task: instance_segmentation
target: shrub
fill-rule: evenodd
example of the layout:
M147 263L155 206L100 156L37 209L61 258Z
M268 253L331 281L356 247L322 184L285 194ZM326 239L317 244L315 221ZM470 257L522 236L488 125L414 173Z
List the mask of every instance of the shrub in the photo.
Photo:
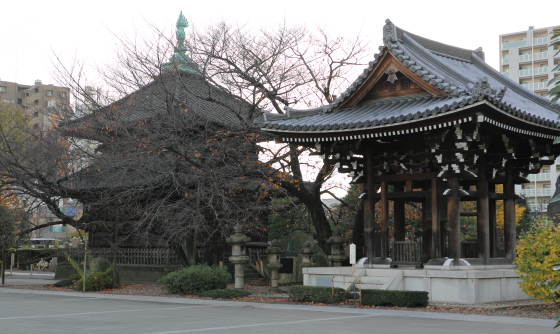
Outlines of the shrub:
M541 299L549 303L558 298L554 293L554 287L560 280L560 273L553 270L554 266L560 262L560 229L553 222L549 222L542 220L537 220L528 233L522 235L517 245L517 257L514 262L516 265L516 271L520 276L520 281L519 286L528 296L533 296L537 299Z
M345 290L341 288L334 288L334 296L332 287L303 286L291 286L289 289L289 296L290 300L302 302L329 303L337 303L341 302L345 300Z
M211 267L205 264L201 264L180 269L170 273L158 280L158 283L165 286L170 293L177 293L181 292L188 293L197 294L205 291L217 289L224 289L231 280L231 276L225 268L215 267Z
M215 299L229 299L242 298L250 295L251 293L249 291L243 290L220 289L219 289L215 290L213 290L205 291L199 294L199 297Z
M362 304L370 306L386 306L409 307L423 307L427 306L429 298L428 297L428 292L424 291L413 291L391 290L363 289L362 292Z
M95 272L87 274L86 283L86 288L85 286L86 291L97 291L109 288L112 288L113 279L112 278L113 273L108 271L106 272ZM80 291L83 287L83 278L81 278L75 282L75 288Z

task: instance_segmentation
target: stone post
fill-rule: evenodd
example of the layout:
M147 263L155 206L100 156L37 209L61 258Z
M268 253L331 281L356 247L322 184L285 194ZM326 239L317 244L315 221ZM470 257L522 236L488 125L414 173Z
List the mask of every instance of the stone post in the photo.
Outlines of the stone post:
M302 267L312 267L314 266L313 259L313 255L317 252L313 251L312 244L310 241L306 241L302 250L301 249L302 259Z
M240 224L237 224L234 228L234 234L227 238L226 242L231 245L232 249L232 255L233 256L229 257L230 262L234 264L235 269L235 273L234 277L235 281L235 289L244 289L244 265L248 262L249 258L246 254L245 244L250 242L250 238L242 233L242 228Z
M286 292L278 288L278 282L279 278L278 269L282 268L283 266L280 261L280 256L282 252L281 248L279 246L279 240L272 240L271 247L267 250L268 258L268 262L267 266L271 271L271 288L267 290L267 294L273 294L284 293Z
M328 256L328 259L332 261L334 267L338 267L342 266L342 262L348 257L342 253L342 246L345 241L343 236L341 234L339 227L335 227L332 236L328 239L327 243L331 244L331 255Z

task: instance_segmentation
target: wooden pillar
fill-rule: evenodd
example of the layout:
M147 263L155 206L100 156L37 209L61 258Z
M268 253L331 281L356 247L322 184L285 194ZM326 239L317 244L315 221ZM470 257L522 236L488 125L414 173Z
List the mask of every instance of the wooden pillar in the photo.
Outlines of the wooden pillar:
M513 175L513 162L510 158L506 165L506 176L507 180L504 186L504 192L506 196L504 203L504 233L505 255L507 259L513 260L516 255L515 251L516 245L516 228L515 205L515 199Z
M490 257L495 258L498 256L497 251L497 246L496 223L496 199L489 199L489 229L490 251ZM489 193L495 193L495 184L488 184L488 189Z
M437 178L432 178L431 181L431 211L432 233L432 240L431 255L432 259L441 257L440 236L440 231L439 212L437 190Z
M405 198L399 198L394 201L394 240L399 241L405 241ZM406 189L401 185L395 185L395 192L402 192Z
M459 192L459 181L458 177L450 177L448 180L448 187L450 190L448 194L447 212L449 237L448 238L448 257L454 259L454 264L459 265L458 261L461 257L460 223L460 210L459 203L460 205Z
M477 228L478 250L478 256L482 261L484 265L488 265L490 256L490 228L489 205L488 183L486 161L484 155L480 156L479 175L479 179L477 189L480 194L480 196L477 202Z
M380 249L379 250L378 256L384 259L388 257L389 246L388 243L388 232L389 212L387 194L388 186L386 181L381 181L381 216L380 223L376 231L376 240L379 244Z
M375 205L377 201L373 198L376 191L373 180L374 174L372 167L372 152L368 149L366 156L366 171L367 175L366 186L366 199L363 212L364 216L364 247L365 255L368 259L368 263L371 264L374 257L374 242L375 220Z

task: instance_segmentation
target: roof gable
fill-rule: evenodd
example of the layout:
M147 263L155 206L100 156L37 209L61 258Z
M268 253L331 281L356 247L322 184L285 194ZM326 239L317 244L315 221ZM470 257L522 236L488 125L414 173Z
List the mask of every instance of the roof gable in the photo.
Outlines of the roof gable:
M389 50L385 50L376 65L358 87L341 103L336 108L340 109L353 107L360 102L366 100L370 101L390 97L413 95L424 93L428 93L434 96L442 96L447 95L445 92L431 85L413 72L392 55Z

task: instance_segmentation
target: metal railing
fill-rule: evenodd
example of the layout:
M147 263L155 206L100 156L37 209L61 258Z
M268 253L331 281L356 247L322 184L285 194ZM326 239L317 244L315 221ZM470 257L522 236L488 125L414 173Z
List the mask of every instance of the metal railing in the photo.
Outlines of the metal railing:
M548 38L547 36L543 36L545 37L533 38L533 45L543 44L547 44L548 42Z
M537 67L533 69L533 73L536 75L537 74L544 74L548 73L548 66L544 66L542 67Z
M502 49L514 47L518 46L522 46L526 45L526 38L515 41L510 41L503 43L502 44Z
M550 173L541 173L537 174L529 174L527 178L528 180L533 181L545 181L550 180L551 176L550 177Z
M540 189L521 189L521 195L526 196L551 196L553 193L553 189L551 188L544 188Z
M528 68L528 69L519 70L519 76L528 76L532 75L533 70L532 68Z
M167 248L119 248L116 253L117 257L117 264L140 265L180 265L181 263L177 254L174 250ZM80 264L84 259L84 249L73 248L65 249L60 248L58 251L58 263L67 262L67 255ZM88 254L95 258L103 257L112 262L113 256L111 248L106 248L97 247L88 249Z
M509 77L509 70L503 72L502 73L504 76Z
M533 55L531 54L522 54L524 55L519 55L519 62L525 61L529 61L532 60Z
M508 64L509 62L509 56L506 56L502 58L502 64Z
M548 58L548 52L546 51L542 51L544 52L534 53L533 56L533 60L546 59Z

